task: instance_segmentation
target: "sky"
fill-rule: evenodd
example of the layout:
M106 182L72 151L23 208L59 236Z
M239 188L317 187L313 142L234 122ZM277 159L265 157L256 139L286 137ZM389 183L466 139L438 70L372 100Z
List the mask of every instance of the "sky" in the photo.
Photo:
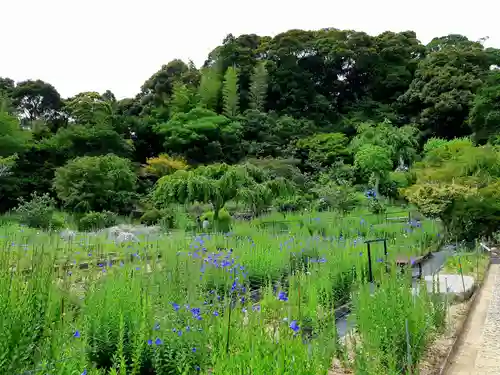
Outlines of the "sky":
M236 36L247 33L272 36L290 29L312 30L327 27L364 31L373 36L387 30L396 31L413 30L424 44L434 37L456 33L464 35L473 40L488 36L487 46L500 47L500 29L497 22L500 6L500 0L453 1L449 0L359 0L355 1L313 0L302 1L264 0L238 1L223 0L193 1L157 0L1 0L2 18L0 24L0 77L9 77L17 82L28 79L40 79L53 84L64 98L85 91L112 91L118 99L135 96L143 83L163 65L175 58L194 61L198 67L202 64L210 51L220 44L228 32Z

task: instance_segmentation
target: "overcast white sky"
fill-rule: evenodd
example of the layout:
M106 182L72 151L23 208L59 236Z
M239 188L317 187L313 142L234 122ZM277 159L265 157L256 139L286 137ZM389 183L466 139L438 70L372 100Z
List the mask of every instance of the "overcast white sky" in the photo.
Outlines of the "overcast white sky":
M2 15L0 25L0 76L9 77L17 81L28 79L41 79L53 84L63 97L67 97L83 91L99 91L112 90L118 98L136 95L144 81L163 65L174 58L191 59L199 66L213 48L220 44L228 32L236 36L245 33L255 33L261 35L274 35L292 28L311 29L331 27L364 31L370 34L377 34L386 30L399 31L414 30L422 42L426 43L436 36L459 33L475 40L485 36L491 37L486 45L500 47L500 28L497 21L500 9L500 0L452 0L359 0L350 2L330 0L252 0L248 1L204 0L0 0Z

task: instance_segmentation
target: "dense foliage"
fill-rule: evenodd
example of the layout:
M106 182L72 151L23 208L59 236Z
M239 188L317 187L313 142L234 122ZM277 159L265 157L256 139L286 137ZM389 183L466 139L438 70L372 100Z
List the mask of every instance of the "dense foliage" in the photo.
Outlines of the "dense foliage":
M171 190L184 178L191 203L211 203L215 214L228 202L237 201L254 214L260 214L270 206L282 209L304 207L304 201L318 207L351 210L359 201L358 194L372 188L377 196L369 204L383 211L381 198L406 199L423 207L416 190L436 197L452 193L449 186L423 186L420 171L427 169L421 165L413 170L414 163L424 158L424 164L432 161L424 145L465 137L473 142L465 152L476 153L476 145L496 145L498 141L500 83L500 52L460 35L439 36L424 46L413 32L387 32L374 36L361 32L328 28L315 31L292 30L270 37L252 34L236 37L230 34L209 55L200 69L176 59L164 65L145 82L136 97L117 100L112 92L82 92L70 98L62 98L51 84L36 79L17 83L8 78L0 78L0 211L15 208L20 198L27 200L33 191L51 196L59 207L83 212L108 210L119 213L160 209L169 201L186 202L186 198ZM233 171L243 165L259 167L269 181L279 177L289 182L288 197L277 194L271 182L261 181L215 199L207 180L201 184L199 171L211 169L210 164L231 166L222 180L233 180ZM109 153L123 159L121 167L127 183L113 181L114 166L110 166L106 181L83 182L92 159L96 171L110 160ZM415 183L416 173L419 180L412 194L402 194L402 189ZM447 160L440 169L453 168ZM96 190L102 183L107 187L101 193Z

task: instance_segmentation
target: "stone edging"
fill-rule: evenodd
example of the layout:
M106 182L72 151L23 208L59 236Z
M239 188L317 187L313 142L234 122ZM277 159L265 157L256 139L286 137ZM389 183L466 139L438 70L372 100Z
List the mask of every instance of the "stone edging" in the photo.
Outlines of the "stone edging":
M484 274L483 281L476 289L471 297L468 302L470 307L468 309L466 317L464 318L462 322L458 324L456 331L456 336L446 356L443 360L440 367L439 375L444 375L448 369L450 364L451 359L456 353L459 347L462 342L464 337L465 329L470 323L471 317L476 307L474 303L476 298L480 294L485 283L486 278L488 277L491 264L491 258L490 260Z

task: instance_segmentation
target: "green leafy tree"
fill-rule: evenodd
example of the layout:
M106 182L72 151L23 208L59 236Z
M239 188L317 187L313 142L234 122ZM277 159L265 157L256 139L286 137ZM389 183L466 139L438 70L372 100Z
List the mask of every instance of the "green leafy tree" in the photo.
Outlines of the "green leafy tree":
M133 210L133 204L135 197L136 183L137 177L129 160L111 154L104 156L87 156L74 159L56 170L54 182L54 188L59 199L64 203L65 207L77 212L101 211L105 210L122 213L127 213Z
M172 116L178 113L186 113L196 106L196 96L194 90L190 88L187 85L177 82L173 86L172 95L169 102L170 115Z
M158 208L165 208L171 203L191 203L198 202L211 204L214 212L214 221L217 222L220 212L228 201L241 198L252 207L259 210L269 202L269 196L275 196L283 190L281 184L286 182L279 180L266 180L266 174L260 169L246 165L242 166L230 166L226 164L213 164L208 166L204 166L188 171L178 171L171 175L165 176L159 180L153 193L153 199ZM254 195L258 193L262 196Z
M220 161L238 161L241 156L241 148L240 144L241 134L241 125L235 121L206 109L199 108L195 108L187 113L179 113L174 115L171 120L164 124L157 125L156 131L164 137L164 147L168 154L182 156L191 164L206 163Z
M147 106L151 105L156 106L162 106L168 101L172 94L175 82L188 85L190 87L197 87L199 82L199 73L192 63L187 64L181 60L175 59L164 65L143 84L140 95L143 103Z
M364 175L373 176L375 192L376 192L378 197L378 192L380 181L385 175L388 172L392 169L393 165L391 158L391 152L386 148L376 145L366 145L361 147L355 155L355 165Z
M9 156L25 149L26 146L31 137L31 132L21 129L18 119L10 115L6 112L0 111L0 157L5 156Z
M15 82L11 79L7 77L0 77L0 95L4 95L8 97L10 97L15 87Z
M65 101L65 105L64 108L73 123L99 125L112 125L115 115L115 101L113 101L114 96L109 95L105 96L95 92L82 92Z
M239 103L238 80L238 73L237 69L233 67L229 67L224 75L224 79L222 92L223 96L223 112L226 117L231 118L236 117L239 113Z
M500 153L496 147L490 145L475 147L469 139L456 139L448 141L433 139L426 144L424 159L415 165L412 172L416 175L416 183L402 190L409 202L416 205L425 216L441 218L447 235L454 239L472 239L478 236L491 235L495 229L500 217L500 211L496 201L499 195L494 191L500 180Z
M15 154L8 157L0 157L0 178L9 175L11 172L12 167L15 165L15 162L17 158L17 154L16 156Z
M39 119L43 119L47 120L53 118L61 108L62 102L60 95L52 85L40 80L29 80L18 83L17 86L13 89L12 94L13 103L17 108L19 113L25 116L31 121Z
M351 149L355 152L365 145L370 144L386 148L390 150L393 163L398 163L400 168L406 165L410 165L417 158L417 149L419 145L419 132L416 127L409 125L398 127L393 126L391 122L387 120L377 124L369 122L362 123L357 126L357 134L351 142Z
M312 136L298 140L296 147L301 156L306 159L312 164L317 164L326 167L331 165L339 159L348 159L350 155L348 148L348 139L343 133L319 133Z
M420 61L413 80L408 89L398 100L399 110L413 121L419 124L426 136L435 136L449 139L470 134L470 129L467 125L467 119L475 94L482 84L482 78L487 72L490 66L488 56L482 45L478 43L465 41L463 37L452 36L431 42L430 52Z
M104 155L111 153L124 157L130 156L133 150L131 142L126 140L109 125L83 125L75 124L58 130L56 134L52 137L42 141L41 146L56 157L64 161L81 156L91 156Z
M490 74L484 85L475 97L473 103L470 113L469 123L474 134L474 139L478 142L483 143L498 136L500 132L500 71L494 69Z
M200 106L213 111L216 112L219 106L219 102L221 91L222 86L222 82L221 75L215 67L208 67L210 68L205 68L202 72L199 88L198 87L199 102Z
M239 101L241 112L249 109L250 97L250 86L255 66L267 57L268 43L271 38L266 36L262 37L254 34L243 34L238 37L229 34L224 39L222 44L214 49L209 55L204 66L215 68L220 72L226 72L228 68L233 67L237 68L238 72L239 96Z

